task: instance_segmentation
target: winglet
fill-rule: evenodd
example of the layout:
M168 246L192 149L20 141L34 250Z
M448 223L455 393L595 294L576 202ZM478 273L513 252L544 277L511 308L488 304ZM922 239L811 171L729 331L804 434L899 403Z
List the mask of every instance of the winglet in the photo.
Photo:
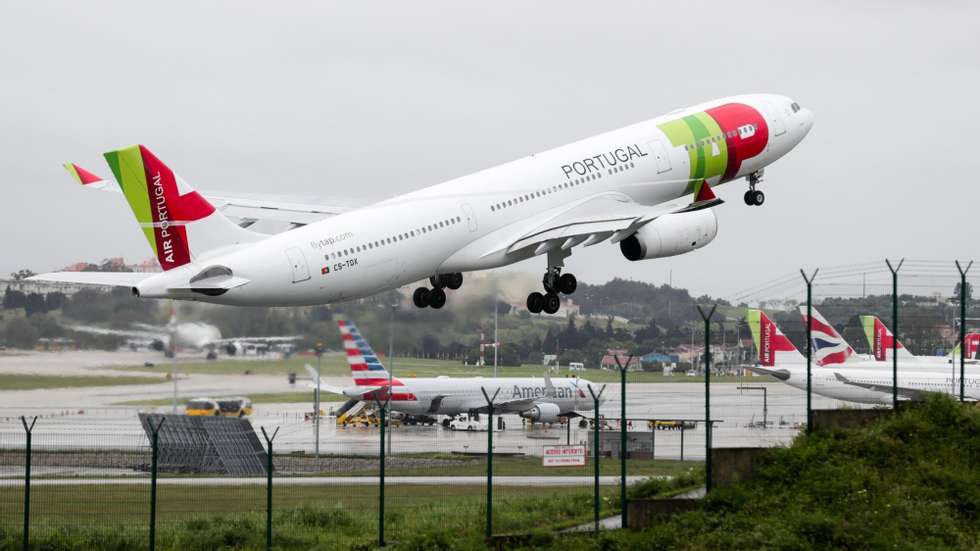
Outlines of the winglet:
M713 200L717 198L707 181L702 180L701 185L698 186L695 193L695 203Z
M73 177L79 184L99 188L104 187L108 182L107 180L83 168L76 164L69 162L63 163L63 166Z
M690 212L713 207L722 204L724 200L716 196L706 180L702 180L694 186L695 188L692 202L686 206L673 212L676 213Z

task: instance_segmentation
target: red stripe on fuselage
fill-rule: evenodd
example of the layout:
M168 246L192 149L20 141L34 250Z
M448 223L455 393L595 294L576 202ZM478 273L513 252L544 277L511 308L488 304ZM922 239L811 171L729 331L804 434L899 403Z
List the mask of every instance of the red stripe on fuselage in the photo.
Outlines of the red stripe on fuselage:
M387 386L388 382L388 378L357 378L354 379L357 386ZM392 386L405 386L402 382L397 379L392 379Z
M764 151L768 142L768 126L764 117L755 109L745 104L739 103L730 103L706 110L707 114L713 118L719 126L725 137L728 155L726 168L721 180L723 182L730 180L738 174L742 162L758 155ZM738 129L749 124L757 125L754 135L744 139L738 134ZM734 132L734 137L729 137L728 132Z

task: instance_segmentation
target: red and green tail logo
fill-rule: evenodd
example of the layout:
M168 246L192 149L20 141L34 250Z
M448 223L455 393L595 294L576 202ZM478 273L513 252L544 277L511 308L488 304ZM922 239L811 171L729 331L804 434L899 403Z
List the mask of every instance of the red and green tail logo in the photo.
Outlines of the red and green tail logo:
M189 263L191 259L186 227L188 223L205 218L214 212L214 207L195 191L191 189L146 147L138 145L106 153L105 157L137 219L163 270L169 270Z
M765 313L757 309L749 309L747 318L757 351L759 364L765 367L771 367L776 364L778 352L797 352L795 347L792 343L778 328L775 323L771 321Z

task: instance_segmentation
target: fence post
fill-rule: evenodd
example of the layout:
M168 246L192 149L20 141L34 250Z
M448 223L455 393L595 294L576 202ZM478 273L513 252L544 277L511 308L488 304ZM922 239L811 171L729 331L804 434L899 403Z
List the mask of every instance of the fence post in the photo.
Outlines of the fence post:
M154 429L151 418L146 420L151 429L151 444L152 448L151 457L151 482L149 536L149 551L155 551L156 522L157 486L158 452L158 438L159 432L166 419L165 417L161 417L160 421Z
M620 494L621 502L621 524L622 528L627 528L627 497L626 484L627 462L627 429L626 406L626 372L633 358L633 354L630 354L624 367L621 363L617 353L614 358L620 371L621 407L620 431L621 435L620 450L620 466L621 470L620 477L621 490Z
M266 534L266 547L267 551L271 551L272 547L272 502L273 496L272 492L273 474L273 441L279 430L278 426L270 438L264 427L261 427L261 431L267 443L267 497Z
M492 495L493 455L493 433L494 429L493 424L494 402L500 391L499 386L492 396L488 394L484 387L481 386L481 390L488 405L488 426L487 460L486 521L486 538L489 539L492 535L492 510L493 502Z
M893 402L893 409L897 409L898 395L898 387L897 370L898 366L897 347L899 335L898 308L897 275L904 261L903 257L899 262L897 266L893 267L890 261L886 258L886 264L892 275L892 288L893 292L892 309L893 318L892 320L893 340L892 344L893 372L892 394Z
M806 284L807 304L806 335L806 409L807 426L806 431L809 435L812 431L812 368L812 284L820 268L816 268L810 277L801 269L800 272Z
M680 461L684 462L684 440L685 428L684 421L681 421L681 425L680 446Z
M606 387L605 383L600 389L598 394L595 393L591 384L587 385L594 404L594 434L593 451L594 473L594 534L597 535L599 531L600 501L599 489L600 475L599 450L600 446L600 427L599 406L601 396Z
M959 340L960 356L959 360L960 366L960 401L964 402L965 392L964 378L965 376L965 357L967 345L966 340L966 328L965 324L966 314L966 302L970 294L967 287L966 275L972 266L973 261L969 262L964 270L957 259L956 266L960 274L960 336ZM895 337L897 340L897 331Z
M704 361L705 371L705 414L706 434L705 439L706 453L705 460L706 492L710 492L712 488L712 458L711 439L712 425L710 413L710 375L711 363L710 340L710 328L711 320L716 309L717 305L713 305L707 315L700 305L696 305L705 325L705 357Z
M37 415L33 417L32 422L28 425L24 416L20 417L25 430L26 436L25 461L24 512L23 527L23 547L24 551L29 550L30 507L31 461L32 463L32 431L37 419Z
M385 501L384 497L385 483L385 463L386 457L385 440L385 436L387 413L391 397L390 386L387 391L385 402L381 403L376 397L375 401L380 411L379 415L380 421L380 442L379 465L379 512L378 537L379 547L386 547L384 532L385 522Z

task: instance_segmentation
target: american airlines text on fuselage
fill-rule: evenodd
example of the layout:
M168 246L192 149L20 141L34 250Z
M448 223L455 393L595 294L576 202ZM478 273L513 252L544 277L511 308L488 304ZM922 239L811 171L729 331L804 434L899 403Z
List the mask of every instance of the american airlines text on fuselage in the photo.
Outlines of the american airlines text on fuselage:
M547 391L546 387L538 387L514 385L512 391L512 398L517 399L525 399L547 397ZM571 387L554 386L555 393L554 398L575 398L575 389Z
M649 154L642 151L636 143L623 148L617 148L611 151L603 153L564 165L561 167L566 178L570 180L575 175L583 176L592 172L598 172L602 170L616 165L620 163L625 163L635 158L645 157Z

